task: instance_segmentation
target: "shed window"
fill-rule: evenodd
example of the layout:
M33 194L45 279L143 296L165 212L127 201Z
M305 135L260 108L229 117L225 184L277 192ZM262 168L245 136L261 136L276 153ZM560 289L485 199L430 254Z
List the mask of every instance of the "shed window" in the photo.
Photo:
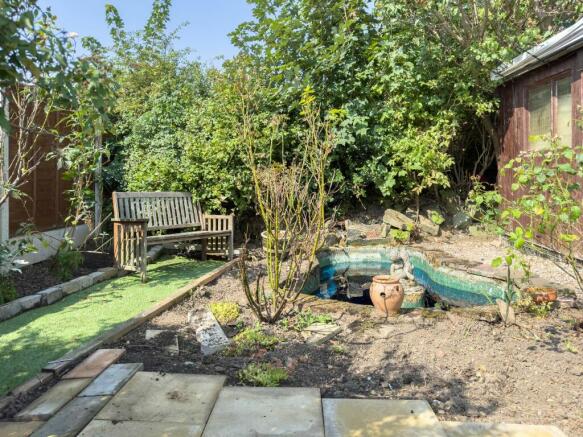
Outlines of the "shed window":
M534 87L529 90L528 99L529 124L528 139L529 144L532 149L539 149L548 145L551 137L558 137L561 143L567 145L572 145L572 111L571 78L569 76Z

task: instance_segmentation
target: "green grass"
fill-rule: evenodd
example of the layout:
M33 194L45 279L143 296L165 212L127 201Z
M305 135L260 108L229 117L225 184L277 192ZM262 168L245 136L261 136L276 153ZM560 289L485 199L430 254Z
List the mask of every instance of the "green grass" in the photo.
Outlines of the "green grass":
M16 317L0 323L0 396L38 373L47 362L54 360L154 305L194 279L220 266L223 262L215 261L194 261L181 258L171 258L162 260L148 267L148 283L142 284L136 275L126 276L101 283L67 297L52 305L31 310Z

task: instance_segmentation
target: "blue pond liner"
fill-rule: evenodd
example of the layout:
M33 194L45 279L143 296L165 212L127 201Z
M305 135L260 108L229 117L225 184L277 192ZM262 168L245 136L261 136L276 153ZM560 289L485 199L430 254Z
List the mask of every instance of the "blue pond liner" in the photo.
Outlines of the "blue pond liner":
M443 267L437 267L432 265L421 252L407 249L413 269L413 273L417 282L426 288L429 293L450 304L457 306L470 306L491 304L497 299L502 297L504 290L496 281L483 280L477 280L475 276L459 271ZM319 280L319 288L314 282L311 290L306 290L322 298L331 298L337 294L338 288L335 278L340 275L348 277L355 276L371 276L389 273L392 257L398 253L399 249L381 246L374 246L363 248L348 248L340 250L326 250L318 253L319 273L315 272Z

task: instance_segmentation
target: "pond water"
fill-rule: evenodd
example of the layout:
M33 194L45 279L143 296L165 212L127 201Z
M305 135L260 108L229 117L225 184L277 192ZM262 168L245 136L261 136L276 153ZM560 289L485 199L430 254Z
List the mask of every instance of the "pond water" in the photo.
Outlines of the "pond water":
M348 299L352 301L365 303L369 302L368 291L373 276L381 274L389 274L393 260L399 253L399 248L371 246L373 247L351 247L343 249L322 251L318 255L319 266L313 273L313 279L305 290L324 298ZM411 263L415 282L427 291L423 296L419 292L407 294L408 286L405 287L406 296L403 308L431 306L438 300L450 305L461 306L488 305L492 303L504 293L502 287L494 281L477 279L474 275L444 267L434 267L421 252L406 250L407 255Z

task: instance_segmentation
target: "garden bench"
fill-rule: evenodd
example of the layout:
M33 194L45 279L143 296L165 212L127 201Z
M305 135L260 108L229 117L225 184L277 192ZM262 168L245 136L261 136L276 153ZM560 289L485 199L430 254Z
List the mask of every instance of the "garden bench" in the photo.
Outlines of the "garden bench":
M190 193L174 192L114 192L112 196L113 204L113 231L114 255L118 268L140 272L142 281L146 281L147 255L147 246L156 244L175 243L201 240L203 260L207 254L220 255L227 255L230 260L233 256L234 215L209 215L203 213L198 202L194 202ZM166 233L177 230L181 232Z

